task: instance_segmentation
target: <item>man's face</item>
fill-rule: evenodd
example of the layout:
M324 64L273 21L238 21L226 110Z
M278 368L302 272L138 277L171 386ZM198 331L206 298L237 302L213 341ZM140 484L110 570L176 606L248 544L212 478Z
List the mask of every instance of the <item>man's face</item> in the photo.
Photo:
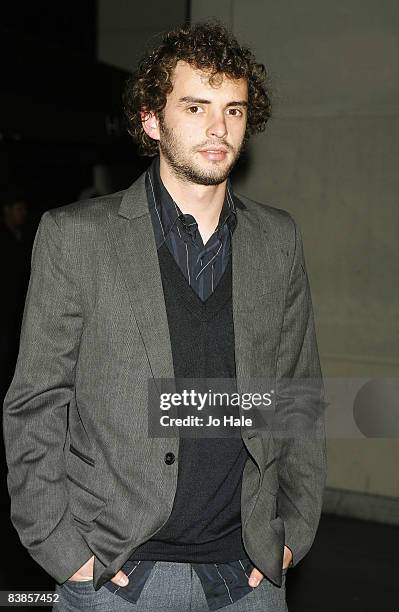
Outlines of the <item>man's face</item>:
M159 122L160 154L176 176L190 182L205 185L216 185L225 181L239 156L246 132L248 89L246 79L231 80L224 75L219 75L216 84L209 84L209 74L194 68L184 62L178 62L174 72L173 91L168 95L166 105Z

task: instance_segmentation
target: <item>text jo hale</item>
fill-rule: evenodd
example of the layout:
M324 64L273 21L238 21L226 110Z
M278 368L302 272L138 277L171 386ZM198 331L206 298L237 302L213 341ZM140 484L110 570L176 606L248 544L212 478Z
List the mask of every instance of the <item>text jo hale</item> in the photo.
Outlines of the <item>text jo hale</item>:
M201 417L191 415L183 418L174 418L164 414L160 419L160 424L165 427L169 426L186 427L196 427L211 426L215 427L222 426L224 427L229 426L238 427L242 426L248 427L252 427L252 419L244 416L236 417L225 415L222 419L210 416L208 418L207 422Z

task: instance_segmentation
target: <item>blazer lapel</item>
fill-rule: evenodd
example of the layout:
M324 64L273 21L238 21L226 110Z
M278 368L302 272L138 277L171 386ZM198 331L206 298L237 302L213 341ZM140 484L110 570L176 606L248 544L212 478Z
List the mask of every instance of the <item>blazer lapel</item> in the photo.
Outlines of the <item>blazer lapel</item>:
M261 296L265 295L270 288L270 272L267 266L269 258L267 253L268 241L266 236L252 207L245 206L241 203L242 209L237 206L239 199L235 198L237 207L238 223L233 235L232 254L232 293L235 339L237 384L240 391L244 392L244 387L249 380L255 376L257 371L253 340L255 324L264 325L265 321L256 319L256 310L255 306Z
M235 335L235 351L237 391L239 394L269 391L267 378L271 364L265 363L262 357L262 351L256 350L256 344L254 340L255 325L265 325L265 317L257 318L255 304L270 287L270 276L267 266L269 260L268 247L268 238L261 226L258 218L252 207L244 206L241 202L242 207L237 206L238 224L233 234L232 255L232 289L233 315ZM261 426L260 431L255 428L247 428L241 427L241 434L244 442L250 454L262 472L267 462L270 444L270 428ZM242 409L241 414L246 417L252 416ZM244 477L243 484L244 490L247 482Z
M118 213L111 218L110 231L129 294L133 312L145 346L151 370L154 378L174 378L173 360L161 277L155 241L147 200L145 186L145 173L125 192Z

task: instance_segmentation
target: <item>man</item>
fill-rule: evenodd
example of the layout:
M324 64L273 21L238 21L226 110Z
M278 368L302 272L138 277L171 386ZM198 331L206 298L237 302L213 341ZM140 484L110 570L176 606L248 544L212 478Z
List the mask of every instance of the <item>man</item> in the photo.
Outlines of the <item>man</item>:
M149 429L149 382L179 378L235 380L241 394L254 379L321 381L310 296L299 230L288 213L233 194L228 177L249 134L263 129L271 113L263 66L220 25L207 23L172 31L142 64L127 88L125 103L131 133L154 160L148 171L126 191L45 212L35 240L17 369L5 403L4 426L13 522L30 554L57 582L58 610L155 610L176 612L190 610L286 610L285 575L288 566L297 564L310 549L318 525L326 467L322 417L316 419L315 435L280 437L270 431L242 427L239 437L151 437ZM275 409L277 415L293 402L283 391ZM314 409L301 403L306 415Z

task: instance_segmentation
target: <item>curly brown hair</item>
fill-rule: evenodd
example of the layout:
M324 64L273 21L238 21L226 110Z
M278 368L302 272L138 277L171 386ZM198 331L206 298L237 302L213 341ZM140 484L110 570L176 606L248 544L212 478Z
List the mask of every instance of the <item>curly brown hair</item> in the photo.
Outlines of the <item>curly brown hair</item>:
M211 85L217 75L224 74L230 78L236 79L245 78L248 84L248 116L245 140L252 134L263 131L271 114L271 102L266 86L267 73L263 64L257 63L253 54L248 47L241 46L233 35L220 22L206 21L191 26L186 25L167 33L158 47L142 60L137 69L127 81L123 96L124 110L129 132L138 145L143 155L152 156L158 154L158 142L148 137L142 126L141 111L151 111L160 117L166 104L167 96L173 89L172 79L174 69L178 61L183 61L196 68L210 73L209 81Z

